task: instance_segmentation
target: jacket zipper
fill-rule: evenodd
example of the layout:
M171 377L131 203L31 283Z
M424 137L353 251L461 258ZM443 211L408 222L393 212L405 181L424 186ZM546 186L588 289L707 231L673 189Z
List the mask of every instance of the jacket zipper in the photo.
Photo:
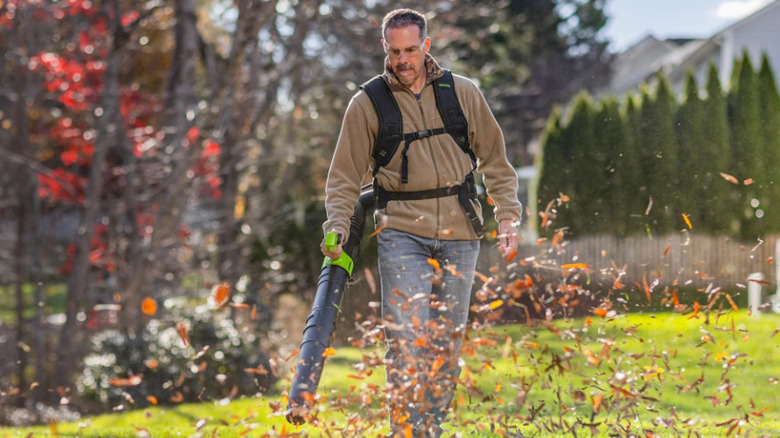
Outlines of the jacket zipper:
M434 169L434 173L436 176L436 187L440 186L439 175L437 165L433 151L430 150L431 146L431 137L423 139L428 147ZM421 99L422 93L428 86L427 84L420 93L414 95L421 113L423 129L428 129L425 121L426 121L424 109ZM435 216L435 230L436 238L439 239L440 223L440 198L435 198L436 205Z

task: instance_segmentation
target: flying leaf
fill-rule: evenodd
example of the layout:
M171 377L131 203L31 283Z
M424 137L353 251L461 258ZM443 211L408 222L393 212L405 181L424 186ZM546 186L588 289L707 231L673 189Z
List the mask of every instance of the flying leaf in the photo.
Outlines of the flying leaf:
M335 354L335 350L333 347L329 347L323 351L322 356L323 357L327 357L332 356Z
M720 172L721 177L725 179L727 181L733 184L739 184L739 181L733 176L732 175Z
M748 178L743 181L743 184L746 186L750 185L754 183L754 180L752 178Z
M491 310L494 310L499 307L503 305L503 300L499 300L501 299L491 302L489 306Z
M583 263L574 263L570 264L567 264L561 265L561 268L565 270L583 269L587 269L591 267L587 264Z
M262 365L258 365L258 367L254 368L245 368L244 371L250 373L261 375L266 375L269 373L267 369Z
M364 267L364 276L371 292L374 296L377 292L376 283L373 275L371 271L368 267Z
M603 394L598 394L592 398L592 402L593 410L594 414L598 412L602 402L603 396Z
M178 333L184 344L184 346L188 346L190 342L186 326L184 322L178 322L176 328Z
M136 386L142 383L142 377L139 375L133 375L127 378L115 378L109 380L109 385L117 387L125 387Z
M692 225L690 220L688 216L684 213L682 213L682 216L688 228L688 229L692 229Z
M369 237L373 237L379 234L385 227L386 226L380 226L375 229L375 231L370 234Z
M142 314L150 316L155 315L157 311L157 303L153 298L147 297L143 299L141 306Z
M231 293L231 288L230 284L223 282L212 287L211 293L208 301L210 306L213 308L219 309L225 306L230 299Z

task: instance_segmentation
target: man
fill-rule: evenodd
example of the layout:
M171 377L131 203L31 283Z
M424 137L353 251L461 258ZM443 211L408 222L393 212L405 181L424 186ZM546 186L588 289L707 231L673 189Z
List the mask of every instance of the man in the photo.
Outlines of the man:
M348 236L349 220L360 192L361 182L368 171L373 169L375 192L381 192L374 218L378 228L378 255L382 297L382 313L388 347L386 356L387 394L392 436L440 436L461 369L458 355L465 332L473 278L479 250L481 210L474 196L464 198L457 195L459 188L474 188L470 178L474 169L484 176L485 186L495 205L494 213L499 223L499 249L504 257L514 252L518 244L517 227L523 210L517 198L517 180L515 171L506 158L503 135L482 94L474 83L464 77L453 75L455 95L468 125L468 150L460 146L454 135L441 132L443 123L433 85L445 72L429 53L431 41L427 35L426 18L420 13L406 8L387 13L382 24L382 44L386 54L385 71L380 77L389 87L402 115L403 134L422 133L400 144L386 164L379 166L374 154L380 126L377 111L366 89L359 91L348 105L328 175L325 201L327 220L323 225L324 232L337 232L344 244ZM336 259L342 250L327 251L323 247L323 255ZM393 198L399 193L420 192L421 196Z

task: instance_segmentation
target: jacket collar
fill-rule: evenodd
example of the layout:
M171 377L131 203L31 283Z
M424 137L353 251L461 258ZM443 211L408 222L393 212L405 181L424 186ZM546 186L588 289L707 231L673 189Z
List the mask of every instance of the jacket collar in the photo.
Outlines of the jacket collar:
M443 75L443 70L429 52L425 55L426 81L426 85L428 85ZM385 58L385 70L384 74L391 86L396 86L400 87L403 86L397 78L392 70L389 58Z

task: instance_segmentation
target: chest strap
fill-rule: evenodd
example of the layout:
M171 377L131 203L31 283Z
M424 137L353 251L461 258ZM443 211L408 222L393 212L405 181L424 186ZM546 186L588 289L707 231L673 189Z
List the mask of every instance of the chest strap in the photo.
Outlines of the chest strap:
M484 234L484 229L479 216L473 206L472 201L477 199L477 195L473 172L467 175L465 181L460 184L448 187L417 191L387 191L374 181L373 185L377 209L385 209L389 201L404 201L430 199L452 196L458 196L459 203L477 235L480 239Z
M402 151L401 183L404 184L408 183L408 166L409 162L407 153L412 142L418 140L436 135L446 134L446 128L439 128L437 129L428 129L420 131L404 134L404 147ZM375 177L379 168L378 165L373 173Z

